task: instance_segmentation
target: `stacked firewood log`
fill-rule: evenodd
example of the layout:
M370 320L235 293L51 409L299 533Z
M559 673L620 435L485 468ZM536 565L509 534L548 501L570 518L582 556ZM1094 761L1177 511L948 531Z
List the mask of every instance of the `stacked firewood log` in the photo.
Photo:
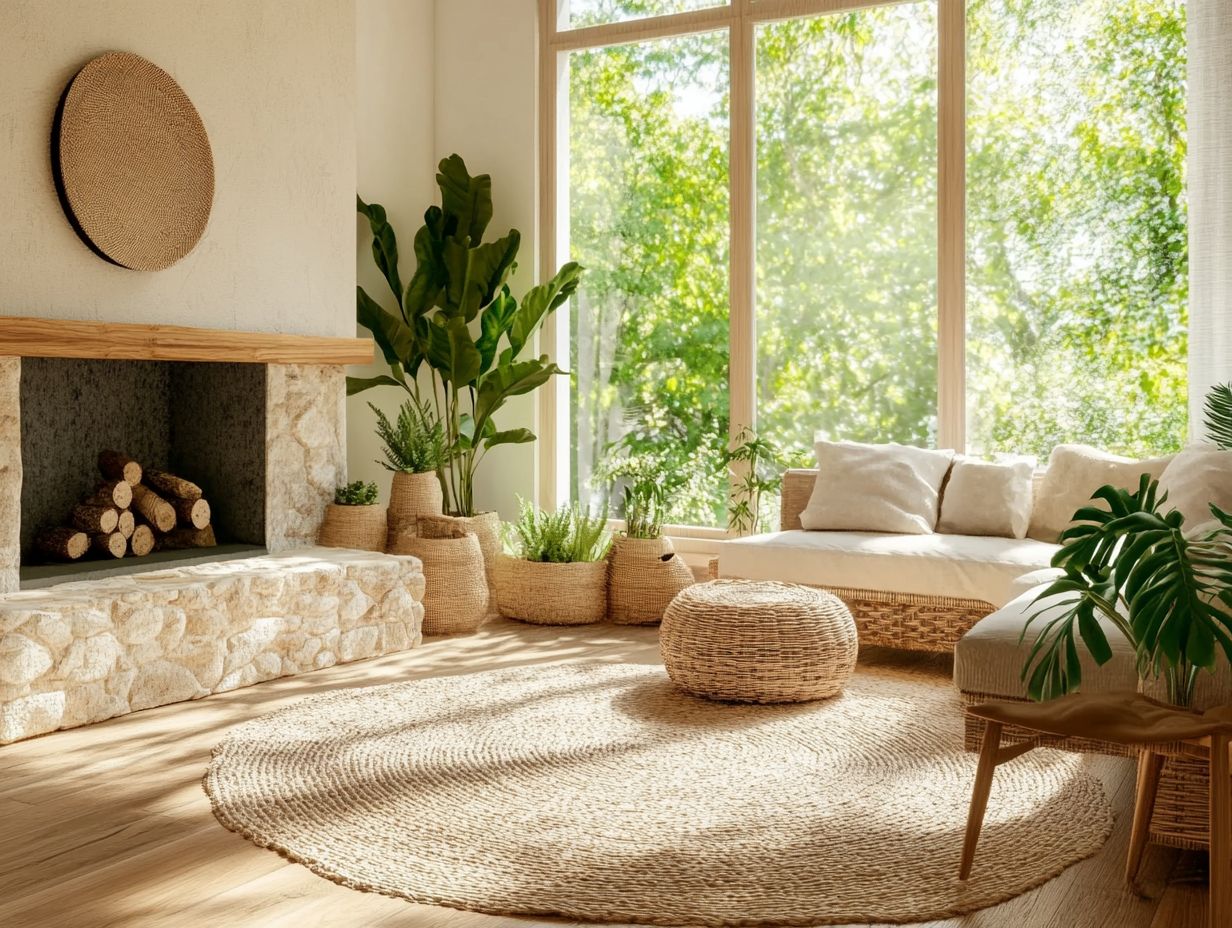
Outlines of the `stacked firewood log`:
M36 538L36 547L45 555L56 560L77 560L92 552L103 557L145 556L157 549L180 549L216 546L210 507L199 486L179 476L143 467L128 455L107 449L97 456L102 479L94 491L72 509L65 524L44 529Z

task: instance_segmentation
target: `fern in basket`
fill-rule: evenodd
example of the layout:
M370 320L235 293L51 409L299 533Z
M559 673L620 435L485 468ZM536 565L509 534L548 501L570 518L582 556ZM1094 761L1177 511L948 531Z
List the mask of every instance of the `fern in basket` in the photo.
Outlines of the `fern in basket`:
M387 415L373 404L368 404L377 418L377 435L382 441L385 460L376 462L390 471L415 474L436 472L442 468L446 459L446 442L443 426L433 415L427 404L409 399L400 407L396 422L391 422Z
M568 507L561 507L551 513L540 511L524 500L520 500L519 518L511 527L511 545L517 557L528 561L562 563L595 562L605 559L610 545L610 537L606 529L607 517L606 508L600 515L593 515L574 504Z

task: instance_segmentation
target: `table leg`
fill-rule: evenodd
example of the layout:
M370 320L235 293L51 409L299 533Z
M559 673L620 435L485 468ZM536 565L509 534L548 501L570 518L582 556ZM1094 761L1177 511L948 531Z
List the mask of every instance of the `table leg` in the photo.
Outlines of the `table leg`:
M1210 821L1209 914L1208 924L1213 928L1225 928L1232 923L1232 900L1229 895L1232 872L1232 788L1229 781L1229 736L1224 733L1211 736L1209 768Z
M1137 777L1134 812L1126 869L1126 881L1131 887L1136 888L1136 882L1148 840L1164 756L1144 747L1138 757Z
M997 765L1002 727L1000 723L990 721L986 723L969 812L959 872L959 880L967 880L970 874L991 788L993 774Z

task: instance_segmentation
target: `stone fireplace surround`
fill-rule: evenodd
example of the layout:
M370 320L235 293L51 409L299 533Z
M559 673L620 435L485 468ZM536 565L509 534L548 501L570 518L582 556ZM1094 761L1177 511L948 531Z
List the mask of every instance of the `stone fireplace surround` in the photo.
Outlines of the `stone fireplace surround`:
M319 339L160 327L67 323L0 317L0 744L172 702L412 647L421 641L423 574L415 558L311 547L334 486L345 481L345 364L370 361L371 342L355 339ZM22 474L20 393L22 357L87 357L171 361L218 361L265 364L264 556L60 584L47 589L20 591Z

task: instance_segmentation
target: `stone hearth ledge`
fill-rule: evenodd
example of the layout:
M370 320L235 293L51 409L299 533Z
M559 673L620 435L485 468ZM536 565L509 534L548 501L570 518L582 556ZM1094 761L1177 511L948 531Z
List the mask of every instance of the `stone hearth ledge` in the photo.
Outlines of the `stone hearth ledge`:
M421 563L414 557L327 548L303 548L283 554L170 569L0 596L0 744L291 675L411 648L421 643L424 581Z

